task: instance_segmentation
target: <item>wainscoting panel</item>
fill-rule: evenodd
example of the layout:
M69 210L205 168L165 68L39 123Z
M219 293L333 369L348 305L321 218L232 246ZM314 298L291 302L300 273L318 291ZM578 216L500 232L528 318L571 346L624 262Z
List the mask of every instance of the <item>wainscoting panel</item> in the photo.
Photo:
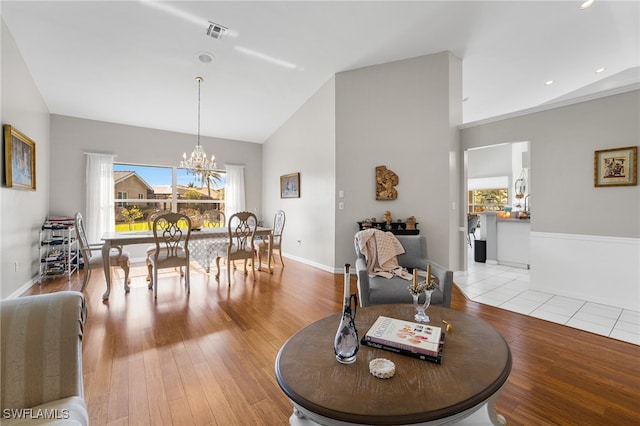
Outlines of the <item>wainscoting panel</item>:
M637 311L640 307L640 239L537 232L531 232L531 257L530 288L554 294Z

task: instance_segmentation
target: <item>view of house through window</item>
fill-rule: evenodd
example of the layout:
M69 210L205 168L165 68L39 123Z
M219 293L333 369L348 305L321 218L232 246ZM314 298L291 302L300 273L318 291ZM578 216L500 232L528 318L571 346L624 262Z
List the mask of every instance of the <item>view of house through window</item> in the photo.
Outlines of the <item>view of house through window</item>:
M151 229L148 222L151 214L163 211L183 212L189 215L193 223L200 223L205 227L219 227L224 226L224 205L224 196L226 175L223 170L202 178L189 173L184 169L175 167L114 163L115 198L114 202L116 226L116 231L120 232Z

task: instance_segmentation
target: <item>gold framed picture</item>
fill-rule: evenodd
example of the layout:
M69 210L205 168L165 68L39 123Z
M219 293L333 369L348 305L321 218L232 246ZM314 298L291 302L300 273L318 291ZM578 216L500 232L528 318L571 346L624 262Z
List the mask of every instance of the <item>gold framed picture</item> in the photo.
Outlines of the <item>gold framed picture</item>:
M300 198L300 173L292 173L280 177L280 186L281 198Z
M35 142L25 135L14 128L10 125L4 125L5 163L5 182L6 186L20 189L36 190L36 151Z
M637 146L600 150L595 151L594 158L594 187L611 186L627 186L637 185Z

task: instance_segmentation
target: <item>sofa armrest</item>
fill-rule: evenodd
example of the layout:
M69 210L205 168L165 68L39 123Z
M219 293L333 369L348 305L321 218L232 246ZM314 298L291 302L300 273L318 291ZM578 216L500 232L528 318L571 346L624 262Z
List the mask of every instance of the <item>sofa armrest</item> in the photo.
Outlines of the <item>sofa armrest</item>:
M361 307L369 306L369 279L366 262L363 255L357 257L355 264L356 271L357 277L357 281L358 297Z
M83 294L76 291L63 291L54 293L22 297L0 301L1 329L1 363L2 373L0 405L2 410L28 408L69 397L84 397L82 370L82 336L86 313Z

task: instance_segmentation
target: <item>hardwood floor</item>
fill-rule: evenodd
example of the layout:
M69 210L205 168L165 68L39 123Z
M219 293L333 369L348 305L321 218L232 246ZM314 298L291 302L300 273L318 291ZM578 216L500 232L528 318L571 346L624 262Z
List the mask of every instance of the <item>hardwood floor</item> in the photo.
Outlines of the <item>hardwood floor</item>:
M116 277L108 303L102 303L101 296L105 288L103 271L95 270L85 293L89 311L83 342L83 362L85 394L92 425L286 425L293 408L275 380L274 363L277 352L286 339L305 325L341 309L342 278L288 259L285 268L275 266L273 276L259 271L254 282L250 273L246 278L239 263L229 288L223 273L220 283L193 264L191 274L191 293L187 295L178 274L170 270L161 271L157 301L148 290L144 266L132 268L131 293L124 295L121 271L114 270ZM638 424L640 417L640 346L627 343L469 301L455 288L452 307L487 321L503 334L512 351L513 366L510 378L497 401L497 411L505 416L509 425L617 425ZM81 289L82 271L70 280L50 280L33 287L28 294ZM351 289L355 292L355 276Z

